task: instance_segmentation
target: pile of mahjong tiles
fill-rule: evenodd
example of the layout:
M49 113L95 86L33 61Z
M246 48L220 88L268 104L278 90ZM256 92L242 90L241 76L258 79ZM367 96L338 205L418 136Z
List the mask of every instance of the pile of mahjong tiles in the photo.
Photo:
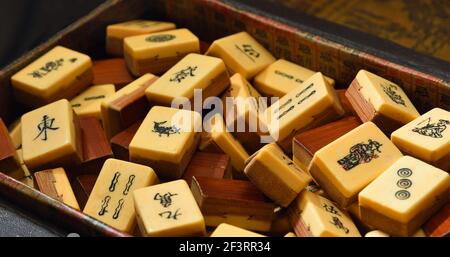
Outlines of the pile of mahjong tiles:
M446 209L448 231L448 211L450 184L450 112L436 107L421 115L399 85L365 70L360 70L347 89L335 89L335 81L331 78L283 59L278 60L246 31L217 39L210 44L202 41L188 29L176 27L174 23L140 20L107 26L106 51L111 59L95 60L75 49L57 46L44 54L14 75L11 80L16 100L30 110L8 129L1 123L0 171L120 231L139 236L334 236L342 237L377 236L419 236L431 233L424 228Z

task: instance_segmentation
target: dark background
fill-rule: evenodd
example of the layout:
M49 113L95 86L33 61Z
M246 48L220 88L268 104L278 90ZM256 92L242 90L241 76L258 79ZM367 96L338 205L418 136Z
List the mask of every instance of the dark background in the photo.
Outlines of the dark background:
M0 69L13 61L25 53L46 40L57 32L88 13L100 4L105 0L0 0ZM71 231L64 231L53 226L47 221L35 218L26 211L16 208L13 203L7 202L0 198L0 237L6 236L17 237L32 236L47 237L68 235Z
M19 57L24 53L30 50L44 41L79 18L87 14L105 0L0 0L0 69L13 61Z

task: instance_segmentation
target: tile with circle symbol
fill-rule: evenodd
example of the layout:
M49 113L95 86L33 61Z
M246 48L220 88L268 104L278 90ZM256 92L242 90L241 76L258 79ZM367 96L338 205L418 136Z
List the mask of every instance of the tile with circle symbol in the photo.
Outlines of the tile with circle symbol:
M450 177L448 173L430 165L422 161L409 156L404 156L398 160L363 190L359 193L359 202L362 221L376 228L384 231L392 235L408 236L413 233L435 212L448 200L450 189Z
M108 54L115 56L123 56L123 42L124 38L134 36L170 30L176 29L176 25L174 23L168 22L148 20L132 20L124 22L108 25L106 29L106 50Z
M229 86L230 82L229 76L224 63L221 59L214 57L202 55L195 53L189 53L173 65L150 87L145 92L148 100L155 104L165 106L174 106L174 104L183 104L190 99L192 108L194 105L193 101L194 99L195 89L200 91L203 99L213 96L218 96Z
M274 143L265 146L246 161L245 174L253 184L267 196L280 206L287 207L295 198L312 180L311 176L301 169L287 156L283 152L281 148Z
M315 153L309 169L310 173L314 179L339 206L346 207L357 201L358 193L387 169L391 165L400 158L402 154L382 131L373 122L366 122L342 136L333 142L320 149Z
M185 56L191 53L200 53L200 40L190 30L183 28L181 29L169 30L165 31L128 37L124 39L124 56L128 67L135 76L141 76L147 73L153 73L158 74L166 72L168 70Z

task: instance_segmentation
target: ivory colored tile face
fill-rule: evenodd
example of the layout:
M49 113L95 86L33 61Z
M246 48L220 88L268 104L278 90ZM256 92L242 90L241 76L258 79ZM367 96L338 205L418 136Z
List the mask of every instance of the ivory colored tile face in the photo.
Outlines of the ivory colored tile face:
M246 151L238 141L227 130L222 117L220 114L216 114L211 117L207 124L208 129L206 133L203 133L199 148L200 151L211 147L218 148L226 154L230 156L231 160L232 166L236 172L242 175L244 171L245 165L245 161L250 157Z
M93 81L92 68L92 63L90 57L80 53L61 46L57 46L14 75L11 79L16 99L23 104L34 106L41 106L63 98L71 98L88 86Z
M135 225L135 216L136 214L132 195L135 190L158 183L158 178L152 168L145 166L115 159L108 159L105 163L101 171L84 209L83 212L121 231L129 233L133 232Z
M199 40L192 32L187 29L179 29L130 37L124 38L124 53L126 62L130 70L134 75L139 76L148 72L157 74L165 72L189 53L200 53L200 44Z
M290 217L291 223L297 236L302 237L360 237L361 235L353 222L349 216L338 208L333 202L316 194L310 192L304 191L299 196L291 205L288 210Z
M390 235L380 230L375 230L371 231L367 233L366 233L365 237L390 237Z
M273 144L266 145L253 156L252 156L250 161L247 161L247 165L245 169L245 173L248 178L254 184L267 196L280 206L287 207L295 198L312 180L312 179L306 172L302 170L287 156L283 152L276 144L272 143Z
M201 236L205 235L205 225L203 217L187 184L183 179L174 181L140 189L134 192L134 200L136 208L138 224L142 234L145 236Z
M248 79L252 78L259 72L275 61L275 59L269 51L268 51L252 37L246 32L240 32L214 41L208 50L206 54L212 56L218 57L223 59L231 74L235 73L239 73Z
M270 65L257 75L254 80L255 87L262 95L269 96L282 97L294 89L299 86L305 81L315 74L316 72L283 59L280 59ZM330 78L325 76L326 81L334 88L334 80Z
M167 179L176 179L181 178L197 146L200 136L198 132L201 125L201 118L199 114L193 111L181 110L167 107L155 106L150 111L139 128L129 145L129 149L130 161L147 165L153 168L160 178Z
M177 27L174 23L158 21L144 20L133 20L125 22L114 24L107 26L106 35L107 33L106 42L106 49L109 54L117 56L121 56L123 53L123 39L127 37L145 34L168 30L174 29Z
M201 90L203 99L212 96L217 96L225 90L230 84L228 73L222 60L218 58L197 54L188 54L145 91L147 97L150 102L165 106L171 106L173 100L179 97L186 99L177 99L179 103L183 103L194 98L194 90L197 89Z
M101 104L101 111L103 126L106 134L109 139L145 117L147 114L150 107L145 95L145 90L155 82L159 78L151 74L146 74L104 99Z
M65 171L63 168L58 168L54 169L41 171L34 173L34 177L36 178L36 182L40 191L45 194L53 198L62 202L75 209L80 210L80 208L71 186L69 180Z
M435 108L405 125L392 133L391 135L391 139L398 148L404 153L420 159L444 170L450 170L450 112L444 110L439 108Z
M95 117L101 120L101 103L106 97L115 93L115 86L112 84L108 84L104 85L98 85L90 87L74 98L70 102L75 113L80 117Z
M23 115L21 119L22 127L22 140L23 158L25 163L30 170L37 170L47 168L63 167L72 164L79 164L82 160L81 137L75 114L69 102L64 99L34 110Z
M351 104L358 115L363 122L372 121L378 126L387 134L388 134L420 116L420 115L401 87L383 78L364 70L360 70L347 91L346 95Z
M450 235L450 202L449 202L436 213L423 225L423 229L426 234L431 237L442 237Z
M259 134L261 126L259 118L259 113L260 105L263 104L267 107L267 103L261 103L260 94L241 74L235 73L230 79L231 84L222 96L222 100L224 107L225 119L228 124L232 124L234 130L232 134L242 145L249 153L253 153L262 147L261 138Z
M295 134L304 130L319 126L336 119L343 115L344 111L337 97L335 90L325 81L325 77L319 72L318 72L275 103L270 106L265 112L264 117L270 134L274 140L280 143L285 151L291 151L292 142L292 138ZM288 142L286 146L283 140Z
M296 233L290 232L288 233L283 237L298 237L294 234Z
M350 116L337 121L328 123L322 126L299 133L293 137L293 155L295 158L294 162L302 163L298 166L303 167L307 170L310 164L315 153L324 146L325 146L362 124L360 120L356 117Z
M13 144L15 148L15 149L19 149L21 147L22 141L21 128L21 124L20 119L19 119L12 124L9 129L9 134L11 138Z
M315 153L310 169L310 173L316 181L334 201L344 208L356 201L358 193L372 181L385 171L388 167L402 157L401 153L376 125L371 122L367 122L354 129L321 149Z
M224 223L222 223L217 227L211 235L210 237L264 237L266 236L247 230L231 225Z
M362 191L359 195L359 202L362 221L392 235L406 236L412 234L418 230L421 225L449 199L450 187L450 177L448 173L419 160L409 156L404 156L392 165Z

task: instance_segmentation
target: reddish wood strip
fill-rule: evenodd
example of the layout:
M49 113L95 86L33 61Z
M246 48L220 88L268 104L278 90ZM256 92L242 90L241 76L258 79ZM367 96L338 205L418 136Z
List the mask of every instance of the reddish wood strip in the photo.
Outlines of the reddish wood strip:
M274 212L275 204L270 201L251 183L247 181L222 179L199 177L192 177L191 189L194 196L202 211L203 215L221 215L225 214L242 215L252 215L272 219Z
M346 89L338 89L336 91L341 104L345 111L345 115L351 116L356 114L355 109L354 111L353 107L345 94L346 93Z
M94 78L93 85L108 84L114 84L117 90L132 82L135 78L132 75L128 70L125 63L125 60L121 58L116 58L112 59L98 60L93 62L93 68Z
M56 180L53 174L52 170L43 170L45 171L41 171L34 173L35 180L37 184L39 191L40 191L49 196L62 202L63 202L63 198L60 194L59 195L55 186Z
M98 175L91 174L87 174L76 177L72 183L72 187L75 195L81 208L83 209L86 204L87 201L98 177Z
M132 125L128 128L113 137L112 137L110 141L112 150L116 159L120 159L125 161L129 161L129 145L140 126L142 122L142 120L140 120Z
M430 219L425 223L422 227L427 235L433 237L441 237L450 236L450 203L448 203Z
M71 179L81 174L98 174L102 167L105 160L112 157L113 155L111 147L107 139L104 131L99 120L94 117L84 117L79 119L79 124L81 136L81 141L83 152L83 160L81 164L77 166L72 166L67 169L69 175Z
M301 162L304 166L308 167L315 153L323 147L334 141L345 134L362 124L358 118L352 116L333 122L329 123L323 126L306 131L298 134L294 137L293 142L293 154L296 159Z
M183 178L190 186L192 181L192 177L208 177L221 179L224 178L231 178L231 163L229 155L223 154L212 153L196 152L193 156L183 176Z

